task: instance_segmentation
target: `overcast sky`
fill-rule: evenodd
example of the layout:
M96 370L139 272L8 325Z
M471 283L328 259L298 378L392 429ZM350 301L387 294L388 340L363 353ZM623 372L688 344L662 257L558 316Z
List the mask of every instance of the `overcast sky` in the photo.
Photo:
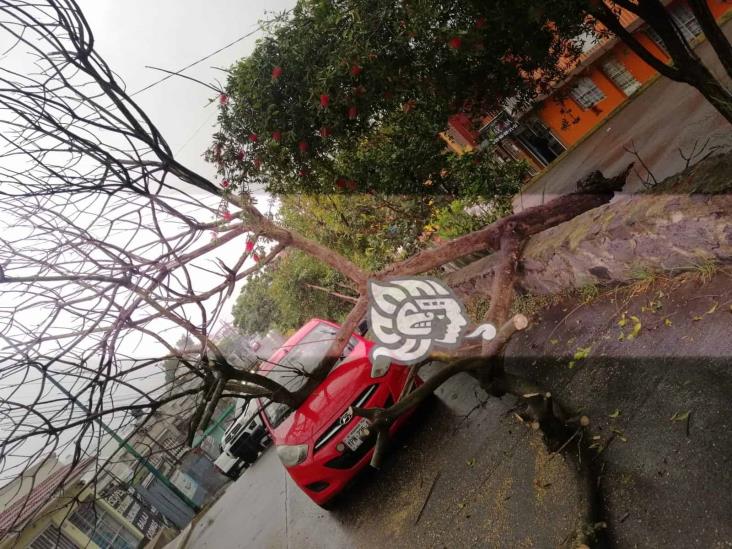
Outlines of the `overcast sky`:
M127 84L129 91L136 91L163 77L165 73L145 68L149 65L170 70L177 70L213 52L257 28L258 22L294 6L296 0L77 0L95 33L96 49ZM201 156L210 143L216 119L216 104L206 105L215 94L199 84L177 77L172 78L136 96L136 100L158 126L178 158L185 164L206 176L212 177L216 174L212 166L204 162ZM212 67L227 68L251 51L260 31L189 70L184 74L215 85L217 78L223 86L226 74Z
M257 29L258 22L293 7L296 0L78 0L95 36L95 49L127 85L128 91L134 92L161 78L166 74L145 67L150 65L176 71ZM183 78L173 77L134 98L158 127L180 161L208 178L215 178L215 168L202 160L202 153L209 146L216 121L217 104L208 101L216 96L211 90ZM217 80L223 85L227 75L214 67L227 68L252 51L257 38L263 34L259 31L184 73L189 76L216 85ZM12 476L14 471L6 464L1 473ZM230 318L230 304L224 308L223 317ZM37 388L27 379L31 396ZM143 383L156 385L161 382L150 379ZM236 248L231 257L237 257L241 250ZM228 254L224 246L219 253ZM211 282L202 277L201 283ZM27 448L32 450L32 441Z

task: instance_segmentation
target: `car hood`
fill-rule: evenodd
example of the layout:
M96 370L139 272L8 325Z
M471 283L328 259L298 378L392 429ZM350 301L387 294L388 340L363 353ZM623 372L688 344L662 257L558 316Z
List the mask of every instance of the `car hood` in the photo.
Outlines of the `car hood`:
M300 444L310 442L322 431L327 428L339 417L368 386L377 382L371 378L371 362L364 356L350 359L335 368L323 383L316 388L300 407L287 417L283 423L276 428L274 433L276 444Z

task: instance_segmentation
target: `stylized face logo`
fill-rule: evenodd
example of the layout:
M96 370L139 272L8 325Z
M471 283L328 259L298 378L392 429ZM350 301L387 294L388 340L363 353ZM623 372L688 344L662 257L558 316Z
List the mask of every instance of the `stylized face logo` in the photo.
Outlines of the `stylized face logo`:
M425 277L396 279L385 282L369 281L369 309L368 314L369 326L377 344L372 348L371 359L373 363L386 360L406 364L418 362L427 357L434 344L447 347L455 346L460 342L468 322L463 308L450 289L440 281Z

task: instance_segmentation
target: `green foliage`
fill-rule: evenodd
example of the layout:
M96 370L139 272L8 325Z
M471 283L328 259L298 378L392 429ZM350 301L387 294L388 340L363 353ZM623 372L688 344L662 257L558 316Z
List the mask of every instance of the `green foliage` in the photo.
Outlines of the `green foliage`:
M293 250L259 275L249 279L238 298L233 310L235 324L248 334L265 334L271 327L286 333L298 328L313 317L320 317L340 322L350 309L349 303L324 291L311 287L317 286L348 295L348 287L344 276L308 255L297 250Z
M473 184L456 175L480 171L482 167L466 162L459 170L447 169L451 161L438 134L446 128L449 115L460 113L480 117L504 98L529 99L561 75L558 61L579 53L578 45L563 38L580 34L585 21L579 10L566 10L569 0L545 2L539 7L531 0L513 0L446 2L439 0L300 0L291 17L275 22L250 56L233 67L219 118L221 129L208 156L232 183L262 182L272 192L331 192L347 185L352 190L369 190L390 194L398 193L475 194ZM500 194L501 181L482 178L481 195ZM559 16L550 12L555 3L564 9Z
M264 334L271 328L276 326L276 320L278 316L277 305L275 301L269 294L269 288L272 282L272 272L268 268L259 273L248 277L246 285L238 297L232 311L235 325L241 328L247 334Z

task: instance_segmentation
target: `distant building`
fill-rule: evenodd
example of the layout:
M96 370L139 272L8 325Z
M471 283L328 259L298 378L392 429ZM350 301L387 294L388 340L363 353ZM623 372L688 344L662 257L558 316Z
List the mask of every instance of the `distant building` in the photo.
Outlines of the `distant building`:
M460 155L494 142L499 159L527 161L532 173L537 173L595 129L605 119L625 103L645 84L659 74L643 61L623 42L614 36L598 42L586 40L586 49L577 63L569 72L566 79L557 85L551 94L539 98L529 110L518 111L510 101L485 116L477 128L465 114L450 117L447 131L442 134L450 149ZM660 59L670 61L660 37L632 13L623 10L619 20L638 41ZM685 0L674 0L666 3L672 17L686 39L693 42L702 35L701 27ZM728 0L707 0L710 9L718 20L732 10L732 3Z
M33 549L49 549L53 548L68 549L137 549L145 538L144 534L106 501L95 496L95 492L85 480L96 458L92 456L72 468L70 464L57 466L41 480L34 482L32 487L6 504L0 515L0 549L19 547ZM15 487L27 486L27 482L19 478Z

